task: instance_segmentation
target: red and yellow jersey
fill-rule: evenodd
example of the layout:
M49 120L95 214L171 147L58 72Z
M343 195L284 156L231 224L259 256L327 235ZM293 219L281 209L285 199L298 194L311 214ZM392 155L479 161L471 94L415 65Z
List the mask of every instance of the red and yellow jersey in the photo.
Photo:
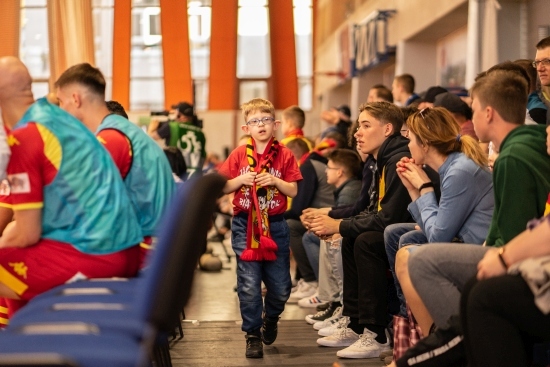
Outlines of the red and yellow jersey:
M106 129L99 131L96 135L98 139L109 152L123 179L127 176L132 164L133 153L131 144L127 137L121 132L115 129Z
M14 210L39 209L43 207L43 187L51 183L57 174L62 158L62 150L58 139L47 129L41 125L29 122L26 126L15 130L8 135L8 142L13 152L7 169L9 188L4 187L1 191L0 206L8 207Z

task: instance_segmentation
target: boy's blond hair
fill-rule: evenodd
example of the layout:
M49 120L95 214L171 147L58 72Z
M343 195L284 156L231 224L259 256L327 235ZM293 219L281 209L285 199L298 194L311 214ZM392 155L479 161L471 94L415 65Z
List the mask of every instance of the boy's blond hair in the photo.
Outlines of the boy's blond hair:
M272 103L265 99L259 98L255 98L251 100L242 104L241 108L245 122L246 122L248 115L254 111L258 111L264 113L269 113L273 117L275 117L275 109Z
M283 111L283 117L289 121L291 121L294 127L301 129L304 127L305 123L305 114L303 110L299 107L295 105L294 105L287 108Z

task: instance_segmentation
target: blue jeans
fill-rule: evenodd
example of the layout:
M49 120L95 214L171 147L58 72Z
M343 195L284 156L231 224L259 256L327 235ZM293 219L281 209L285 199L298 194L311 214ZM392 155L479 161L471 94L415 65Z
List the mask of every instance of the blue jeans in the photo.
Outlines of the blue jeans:
M320 239L314 233L310 232L305 232L302 238L302 243L308 259L311 267L315 275L316 280L319 281L319 265L320 243Z
M243 320L242 330L248 333L257 331L262 326L262 314L265 310L265 316L270 319L277 319L283 311L291 290L290 267L290 248L289 244L290 238L288 224L283 220L270 223L271 237L278 245L277 257L276 261L265 261L249 262L240 260L240 256L246 247L247 219L235 216L232 222L232 246L237 256L237 291L240 304L241 316ZM261 284L262 280L267 289L264 305L261 292Z
M387 226L384 232L384 240L386 252L396 288L397 294L399 300L400 306L399 316L407 318L406 304L404 296L395 272L395 264L396 254L399 249L410 244L423 244L428 243L427 238L421 230L415 230L415 223L398 223Z

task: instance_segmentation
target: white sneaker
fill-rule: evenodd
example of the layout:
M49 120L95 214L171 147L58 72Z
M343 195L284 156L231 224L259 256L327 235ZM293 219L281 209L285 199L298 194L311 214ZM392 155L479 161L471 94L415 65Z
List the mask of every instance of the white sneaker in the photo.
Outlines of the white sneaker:
M296 292L301 286L304 281L303 279L299 279L296 283L295 285L294 283L291 289L291 294Z
M323 336L330 336L332 335L340 329L343 328L347 328L347 327L350 321L348 316L342 316L337 322L332 324L332 325L322 328L318 331L318 335Z
M315 322L312 327L316 330L321 330L321 329L329 327L337 323L343 317L342 314L343 308L341 307L336 308L336 309L331 317L324 320L325 321L321 321Z
M318 292L315 292L314 296L304 298L299 300L298 302L298 306L306 308L310 308L318 306L320 304L327 303L327 301L325 301L321 300L318 296Z
M359 336L359 339L354 343L348 347L337 352L337 357L350 358L378 358L381 352L385 351L390 349L389 338L388 332L386 331L387 342L383 344L378 343L375 339L377 334L365 328L363 334Z
M339 328L333 335L317 339L317 344L324 346L331 347L347 347L353 344L359 340L359 335L354 332L351 328Z
M292 293L291 291L291 294L289 298L288 303L296 303L301 299L313 296L316 293L317 289L317 282L313 282L309 283L304 281L300 284L300 282L297 287L298 287L296 291Z

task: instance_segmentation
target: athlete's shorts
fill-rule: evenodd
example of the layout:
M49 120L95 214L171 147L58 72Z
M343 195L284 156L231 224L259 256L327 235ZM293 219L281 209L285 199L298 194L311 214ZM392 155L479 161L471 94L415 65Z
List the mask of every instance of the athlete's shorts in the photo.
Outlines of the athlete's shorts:
M9 311L10 315L14 313L15 309L23 305L35 296L59 285L85 279L111 277L132 277L136 275L139 268L140 254L140 249L137 245L115 253L104 255L94 255L82 253L69 244L47 239L41 239L37 244L22 248L10 248L0 249L0 282L4 284L18 294L22 302L9 300Z
M8 310L8 304L4 298L0 298L0 329L4 328L8 325L9 321Z
M140 262L139 269L143 269L147 264L148 255L153 246L153 238L150 236L145 236L140 244Z

